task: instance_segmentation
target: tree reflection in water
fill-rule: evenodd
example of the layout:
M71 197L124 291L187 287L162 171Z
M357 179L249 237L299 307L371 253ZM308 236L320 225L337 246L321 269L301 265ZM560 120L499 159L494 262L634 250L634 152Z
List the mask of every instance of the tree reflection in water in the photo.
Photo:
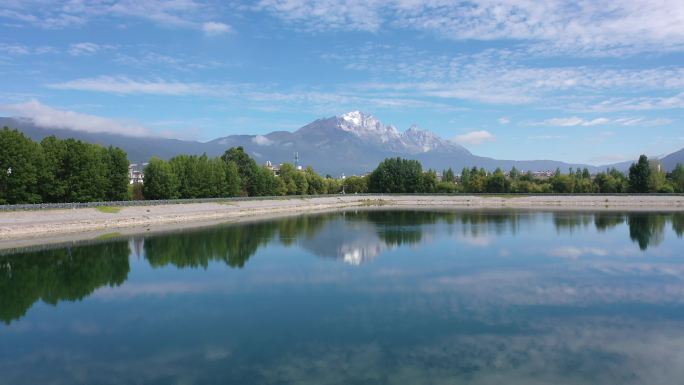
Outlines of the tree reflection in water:
M6 323L21 318L34 303L39 300L55 306L59 301L77 301L86 297L99 287L107 285L116 286L123 284L127 278L130 268L128 259L130 252L128 241L116 241L104 243L47 250L14 255L0 256L0 320Z
M222 262L233 268L242 268L259 248L276 241L285 246L297 245L319 256L338 258L353 264L363 263L388 249L424 242L424 231L432 231L430 226L441 222L449 225L449 232L459 228L464 236L474 237L488 235L517 234L522 223L532 224L551 214L556 230L573 232L593 225L599 233L627 224L630 238L642 251L663 243L667 222L671 223L673 232L679 237L684 236L684 213L613 213L609 212L589 213L528 213L513 211L380 211L370 210L294 217L277 220L220 226L144 237L144 256L152 267L161 267L171 265L181 268L206 268L211 261ZM54 306L61 301L77 301L86 297L99 287L121 285L127 278L130 269L129 262L130 249L128 240L112 240L99 243L0 256L0 320L6 323L21 318L38 299Z

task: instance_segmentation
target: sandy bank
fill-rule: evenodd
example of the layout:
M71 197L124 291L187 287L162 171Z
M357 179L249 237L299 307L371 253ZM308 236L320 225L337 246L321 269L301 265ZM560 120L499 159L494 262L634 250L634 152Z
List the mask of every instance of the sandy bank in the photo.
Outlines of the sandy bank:
M117 213L105 213L93 208L0 212L0 249L12 248L35 244L52 242L56 239L89 239L108 232L130 233L149 230L153 228L194 226L256 218L363 207L452 209L504 208L557 210L680 211L684 211L684 196L463 196L358 196L348 195L301 198L262 200L230 201L223 203L202 203L122 207Z

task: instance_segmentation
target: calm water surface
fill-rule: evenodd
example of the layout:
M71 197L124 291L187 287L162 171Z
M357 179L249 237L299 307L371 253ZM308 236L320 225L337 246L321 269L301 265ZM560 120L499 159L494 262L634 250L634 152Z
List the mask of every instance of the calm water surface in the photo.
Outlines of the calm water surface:
M467 212L427 212L373 211L319 215L96 242L14 254L0 254L0 384L350 384L682 384L684 372L684 214L558 213L499 211Z

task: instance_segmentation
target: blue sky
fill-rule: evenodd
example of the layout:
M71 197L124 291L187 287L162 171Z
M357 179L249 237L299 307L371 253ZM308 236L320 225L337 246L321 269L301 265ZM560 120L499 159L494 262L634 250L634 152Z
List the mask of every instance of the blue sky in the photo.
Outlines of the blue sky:
M294 130L315 119L360 109L404 130L413 123L459 142L476 154L509 159L548 159L603 164L636 158L637 154L662 155L684 147L684 4L681 0L583 1L486 0L469 2L438 0L363 0L161 1L99 0L91 1L3 0L0 6L0 115L29 117L44 126L206 140L231 134L262 134L277 130Z

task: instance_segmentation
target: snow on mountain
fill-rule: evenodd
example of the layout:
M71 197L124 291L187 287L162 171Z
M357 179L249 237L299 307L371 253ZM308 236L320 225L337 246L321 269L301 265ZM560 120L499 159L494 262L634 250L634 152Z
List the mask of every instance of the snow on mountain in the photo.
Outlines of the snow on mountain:
M374 142L385 143L391 142L400 139L401 135L397 129L391 125L386 126L372 115L363 113L359 111L352 111L338 117L338 126L341 130L352 133L362 139Z
M441 148L448 148L461 147L439 137L435 134L429 131L420 129L415 125L411 126L406 132L400 132L394 125L385 125L372 115L363 113L359 111L352 111L338 117L337 123L339 129L352 134L369 143L382 144L385 149L398 152L419 153L427 152Z
M61 138L75 138L89 142L122 147L128 154L129 160L135 163L144 162L155 156L166 159L179 154L205 154L216 157L231 147L241 146L260 164L269 161L274 163L293 162L295 152L303 164L310 165L320 174L345 175L362 174L371 171L384 159L390 157L403 157L420 161L424 168L442 170L448 167L458 170L464 167L481 167L491 170L496 168L509 169L514 166L521 170L548 170L587 167L593 171L600 169L596 167L545 160L522 161L493 159L474 155L462 146L444 139L429 131L413 126L403 132L391 125L386 125L371 115L355 111L341 115L319 119L308 124L294 132L276 131L263 135L232 135L219 138L206 143L148 137L143 140L122 135L86 132L64 129L48 129L22 119L0 118L0 125L18 128L34 140L40 140L47 136L54 135ZM662 159L666 165L682 161L684 150ZM354 259L357 254L351 253L349 258Z
M412 125L408 130L403 133L402 138L405 145L413 150L413 152L426 152L445 147L451 147L455 145L443 139L432 132L418 128L416 125Z

